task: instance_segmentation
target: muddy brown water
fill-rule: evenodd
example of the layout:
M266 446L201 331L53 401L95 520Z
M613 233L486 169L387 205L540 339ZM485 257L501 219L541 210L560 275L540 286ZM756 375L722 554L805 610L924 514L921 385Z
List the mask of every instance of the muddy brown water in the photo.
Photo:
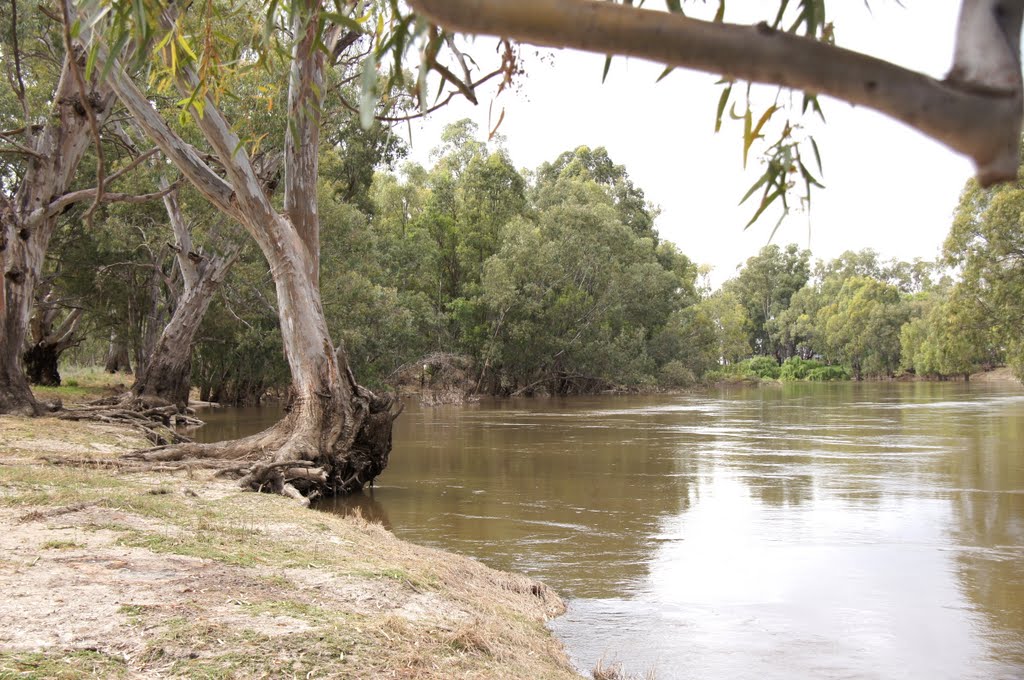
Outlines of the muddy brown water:
M582 670L604 658L638 674L654 670L657 678L829 678L1024 678L1024 391L1017 386L953 384L775 385L688 396L614 397L487 402L459 407L420 408L411 403L396 425L392 463L371 493L319 506L343 514L357 507L407 540L468 554L498 568L525 572L554 586L570 603L568 614L550 623ZM205 411L207 441L240 435L273 422L277 409Z

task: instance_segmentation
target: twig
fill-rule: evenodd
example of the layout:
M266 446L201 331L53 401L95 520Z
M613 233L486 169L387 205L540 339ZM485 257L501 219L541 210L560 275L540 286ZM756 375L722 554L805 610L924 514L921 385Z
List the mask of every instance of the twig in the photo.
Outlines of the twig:
M101 501L92 501L90 502L81 502L44 511L33 511L22 516L17 520L22 523L39 520L72 513L80 511L87 508L99 505Z

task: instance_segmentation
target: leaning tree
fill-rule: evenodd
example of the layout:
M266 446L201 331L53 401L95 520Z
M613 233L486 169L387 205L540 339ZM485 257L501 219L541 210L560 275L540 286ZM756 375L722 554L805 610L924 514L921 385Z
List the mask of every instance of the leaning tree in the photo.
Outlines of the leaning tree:
M285 354L291 372L293 397L288 415L274 427L246 439L210 445L178 445L139 454L150 461L202 457L247 461L243 486L276 491L303 501L326 492L338 493L356 490L373 480L386 466L391 447L391 427L401 408L391 397L377 395L357 384L343 347L335 347L329 334L320 297L320 220L317 195L320 131L326 87L342 89L352 78L362 80L363 96L356 108L365 126L372 123L378 86L378 54L402 53L418 29L411 17L401 15L395 3L335 3L329 8L316 0L271 3L262 28L249 44L225 45L216 3L206 3L203 15L192 17L156 0L129 2L99 0L80 4L75 28L79 42L89 52L92 65L146 135L213 206L239 223L257 244L268 263L274 281ZM284 169L282 202L274 202L253 160L258 141L239 136L244 120L230 120L226 108L232 71L278 65L287 75L287 98L279 113L288 121L283 127ZM198 129L204 149L193 146L161 113L123 67L119 48L128 43L137 54L154 54L151 80L166 84L181 96L181 119ZM454 41L439 42L431 38L422 65L471 95L474 79L468 62L462 60L463 78L437 63L442 46L458 55ZM395 85L405 74L399 67L388 84Z

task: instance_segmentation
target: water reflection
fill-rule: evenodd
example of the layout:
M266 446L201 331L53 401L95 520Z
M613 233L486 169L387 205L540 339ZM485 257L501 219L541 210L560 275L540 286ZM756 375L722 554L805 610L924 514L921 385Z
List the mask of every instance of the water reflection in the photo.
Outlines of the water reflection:
M790 385L730 389L699 396L516 401L434 409L409 408L396 425L393 461L372 492L335 506L380 520L402 537L473 555L494 566L532 573L572 599L570 613L552 624L583 668L616 655L634 672L656 667L659 678L792 678L797 677L1024 678L1024 396L1019 388L922 383L898 384Z

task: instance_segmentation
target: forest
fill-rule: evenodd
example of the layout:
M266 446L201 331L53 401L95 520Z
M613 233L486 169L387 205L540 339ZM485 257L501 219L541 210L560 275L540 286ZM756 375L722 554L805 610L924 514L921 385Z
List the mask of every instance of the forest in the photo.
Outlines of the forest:
M534 171L516 170L500 142L486 142L474 124L465 119L448 126L428 168L405 161L405 143L388 128L347 126L321 152L319 199L323 224L321 294L330 332L346 347L354 373L371 386L385 390L459 365L463 390L500 396L688 388L701 383L747 379L834 380L916 376L946 380L1009 362L1020 375L1024 362L1017 295L1024 281L1019 271L1024 235L1014 215L1024 207L1016 187L984 191L969 183L939 261L883 261L875 251L846 252L832 261L817 260L796 245L766 245L716 291L708 285L708 273L656 232L657 209L602 147L565 150ZM242 406L285 395L291 381L282 346L273 283L258 251L217 218L193 191L175 188L172 200L103 206L90 230L77 207L62 215L36 301L25 363L33 383L59 384L58 360L144 374L165 325L196 288L194 266L219 270L208 285L216 289L192 341L190 379L201 399Z

